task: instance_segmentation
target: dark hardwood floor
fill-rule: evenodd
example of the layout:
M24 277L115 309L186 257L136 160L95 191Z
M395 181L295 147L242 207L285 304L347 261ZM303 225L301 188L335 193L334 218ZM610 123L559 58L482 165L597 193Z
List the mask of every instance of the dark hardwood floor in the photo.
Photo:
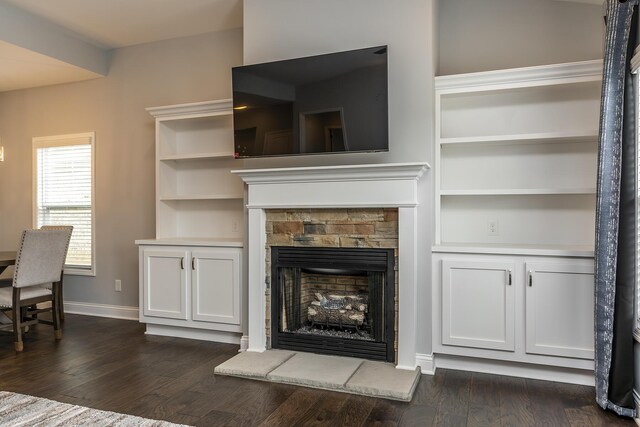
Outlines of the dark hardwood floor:
M214 375L213 367L236 354L237 347L231 345L143 335L144 327L137 322L67 315L63 341L56 343L50 327L40 324L26 335L24 353L14 353L12 334L0 333L0 389L106 410L200 426L247 425L283 426L306 425L355 426L383 425L424 426L434 425L451 426L635 426L634 422L600 410L594 402L594 388L516 378L439 369L435 376L423 375L411 403L406 403Z

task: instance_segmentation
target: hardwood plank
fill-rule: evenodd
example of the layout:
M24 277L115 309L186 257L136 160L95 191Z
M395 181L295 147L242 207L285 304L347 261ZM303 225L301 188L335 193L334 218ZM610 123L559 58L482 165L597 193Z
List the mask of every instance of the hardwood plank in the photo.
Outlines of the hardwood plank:
M354 395L350 395L336 416L336 419L340 420L341 425L345 427L354 427L361 426L368 417L374 407L376 402L374 398L360 396Z
M365 422L365 426L395 426L399 425L404 412L409 407L409 403L404 403L381 399L379 399L371 411Z
M448 370L445 374L441 392L439 396L439 400L436 415L434 422L435 425L466 425L470 401L471 379L471 373L462 371Z
M498 381L500 392L500 418L502 426L519 426L523 427L535 425L534 415L531 411L531 403L527 393L526 380L522 378L508 377L498 377Z
M317 391L304 388L299 388L281 405L264 421L259 425L267 427L267 426L271 426L294 425L309 408L318 401L318 393Z
M563 405L559 397L555 384L547 381L535 380L526 380L531 407L536 425L557 426L562 426L569 425L569 421L566 416Z
M437 410L437 407L432 406L412 404L406 409L402 415L399 425L404 427L425 426L429 426L434 423Z
M136 322L66 314L63 341L55 342L50 326L38 325L26 335L24 353L14 353L12 334L0 334L0 389L43 397L67 403L198 426L317 425L356 427L374 425L430 426L537 425L552 426L584 425L636 427L633 421L602 410L596 405L594 388L590 387L439 369L434 376L422 375L413 399L409 404L380 399L217 375L213 373L214 367L237 354L237 346L226 344L144 335L144 326Z
M340 425L341 420L336 417L338 413L348 399L348 395L343 393L333 392L324 392L316 404L315 404L305 413L302 416L295 425L298 426L323 426Z
M411 404L434 406L438 406L441 398L441 394L444 387L445 373L446 371L439 368L433 376L423 374L416 388Z

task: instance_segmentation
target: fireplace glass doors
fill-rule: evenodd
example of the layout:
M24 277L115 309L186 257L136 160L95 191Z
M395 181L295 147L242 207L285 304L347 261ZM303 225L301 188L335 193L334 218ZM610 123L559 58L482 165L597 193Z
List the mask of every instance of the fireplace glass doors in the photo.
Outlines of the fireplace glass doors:
M394 249L278 247L272 247L271 347L276 348L356 357L394 362L394 324L395 316L394 293Z

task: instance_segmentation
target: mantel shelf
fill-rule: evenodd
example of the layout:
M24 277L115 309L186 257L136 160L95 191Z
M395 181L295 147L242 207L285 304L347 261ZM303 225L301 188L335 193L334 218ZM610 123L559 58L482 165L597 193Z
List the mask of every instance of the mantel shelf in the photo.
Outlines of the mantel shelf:
M419 162L412 163L374 164L345 165L310 167L277 168L271 169L255 169L233 170L231 172L241 177L247 184L299 183L355 181L403 180L408 179L418 180L430 167L429 163Z

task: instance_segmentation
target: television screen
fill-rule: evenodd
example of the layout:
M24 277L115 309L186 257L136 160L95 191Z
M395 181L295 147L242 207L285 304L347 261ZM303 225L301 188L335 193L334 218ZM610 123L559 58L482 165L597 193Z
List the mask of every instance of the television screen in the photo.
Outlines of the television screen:
M235 156L239 158L334 153L388 151L388 133L387 46L369 48L281 61L237 67L232 69L233 91L233 112Z

